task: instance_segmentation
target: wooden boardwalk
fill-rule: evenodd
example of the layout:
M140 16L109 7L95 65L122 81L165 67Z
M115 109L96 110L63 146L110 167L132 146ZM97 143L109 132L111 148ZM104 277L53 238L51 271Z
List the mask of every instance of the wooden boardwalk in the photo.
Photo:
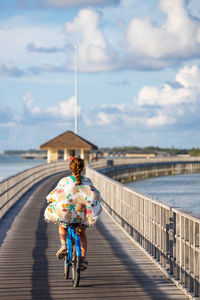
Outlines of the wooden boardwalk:
M2 244L0 251L0 299L11 300L27 300L31 299L36 300L51 300L68 299L72 300L81 299L117 299L121 300L140 299L146 300L147 299L187 299L185 295L165 277L161 271L137 248L111 219L107 214L103 214L101 220L97 223L96 227L88 229L88 240L89 244L88 255L89 266L88 270L82 273L80 288L72 288L71 281L67 281L63 279L63 262L56 259L55 254L59 245L59 241L57 231L57 226L50 224L46 224L43 220L43 213L46 205L45 197L62 175L54 175L36 186L28 194L24 196L16 206L9 211L0 224L0 240Z

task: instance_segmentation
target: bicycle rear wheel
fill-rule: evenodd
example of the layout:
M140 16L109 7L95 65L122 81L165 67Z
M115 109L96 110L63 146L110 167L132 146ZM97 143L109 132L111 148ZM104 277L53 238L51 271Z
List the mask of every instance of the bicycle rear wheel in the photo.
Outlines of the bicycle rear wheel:
M65 256L64 259L64 279L69 279L70 268L71 266L70 261L67 265L66 261L67 263L67 256Z
M72 279L73 287L77 287L79 286L80 278L80 273L81 261L81 257L77 256L76 253L76 248L75 244L73 244L73 248L72 265Z

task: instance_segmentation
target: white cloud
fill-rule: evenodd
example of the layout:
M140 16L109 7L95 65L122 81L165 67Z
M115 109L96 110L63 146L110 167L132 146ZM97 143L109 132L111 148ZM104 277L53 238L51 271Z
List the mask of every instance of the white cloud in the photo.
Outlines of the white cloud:
M168 84L164 84L164 86L161 90L155 87L150 87L146 86L141 89L139 95L138 100L138 104L141 106L146 105L150 106L154 105L158 105L163 107L167 107L171 105L171 106L182 103L186 103L186 104L191 102L190 98L191 94L190 90L185 87L179 88L174 88L172 87Z
M79 44L78 58L79 70L87 72L93 72L113 70L114 52L109 45L99 25L100 21L100 15L91 9L81 9L72 22L66 22L64 26L52 25L39 25L31 24L29 20L24 16L13 17L1 22L0 27L1 53L1 59L6 62L11 60L16 62L21 66L36 75L42 72L66 72L74 69L74 45Z
M169 1L160 0L160 11L166 15L166 22L161 26L154 25L147 19L132 19L128 27L127 34L127 42L129 46L129 51L134 55L142 56L153 59L172 59L171 64L178 59L185 59L193 57L199 57L200 47L200 21L196 19L192 19L188 14L184 6L184 0L167 0Z
M22 100L24 105L24 109L23 113L16 112L10 107L0 106L0 132L1 150L10 148L16 149L16 144L19 149L28 149L32 148L37 147L41 144L46 140L51 138L57 135L61 132L68 130L73 130L74 124L74 109L75 99L71 98L65 101L60 101L56 105L45 108L41 105L37 105L31 94L27 93ZM78 107L78 111L80 114L80 107Z
M58 62L63 62L63 53L52 53L50 57L44 53L36 53L27 51L27 46L31 44L38 45L39 48L47 49L58 48L64 48L64 35L60 26L56 25L39 25L31 24L29 19L24 16L17 16L4 20L0 22L0 36L1 44L0 59L5 62L14 61L20 66L27 67L40 64L51 63L53 58Z
M182 68L176 76L176 81L183 85L184 86L188 88L190 88L190 87L199 89L200 76L200 72L198 67L196 66L191 67L185 66L186 67Z
M200 88L199 84L200 76L200 71L198 67L194 66L190 67L186 66L180 70L177 74L175 78L175 82L178 83L177 87L169 84L164 84L163 88L150 87L146 86L141 89L139 93L138 97L136 101L138 106L147 108L153 112L153 115L149 118L145 119L148 126L159 126L171 124L175 124L179 122L188 123L189 124L192 120L192 118L197 118L197 114L199 114L200 100Z
M34 123L35 121L42 122L50 122L56 121L58 125L58 123L68 122L72 122L74 120L75 102L75 98L73 97L65 101L59 102L54 106L50 106L46 108L43 108L35 104L35 102L31 94L27 93L23 98L24 108L24 115L22 121L23 122ZM81 110L80 106L78 106L78 114L80 114L80 110Z
M190 67L186 66L180 70L177 74L175 78L175 82L178 83L177 87L169 84L164 84L163 88L150 87L146 86L141 89L138 96L136 102L141 108L146 107L155 114L151 117L146 119L147 125L152 126L160 126L170 124L174 124L181 120L184 122L188 122L192 121L192 118L196 119L199 113L200 101L200 88L199 84L200 80L200 71L198 67L194 66Z
M112 64L113 56L112 58L113 53L111 53L105 37L103 33L99 27L99 14L91 9L83 9L79 11L78 16L74 18L73 22L66 22L65 26L67 37L72 39L74 44L78 44L79 47L78 56L79 69L82 71L95 71L93 72L110 70L113 68Z
M130 10L128 19L125 19L122 27L119 26L120 18L106 15L106 10L102 10L101 13L89 8L81 9L72 21L67 21L64 25L41 24L41 18L38 19L37 25L29 22L31 21L25 16L16 16L0 22L1 57L0 58L6 67L8 62L13 61L18 65L22 68L27 70L26 74L32 73L36 76L42 72L67 72L74 69L74 45L79 45L78 58L79 70L83 72L99 72L120 70L127 69L144 70L161 69L170 66L176 65L183 61L200 57L200 21L188 14L184 0L160 0L159 3L161 14L167 16L162 25L155 24L152 19L134 18L129 22L131 14L132 4ZM48 5L67 6L74 4L85 4L93 0L61 1L48 0ZM113 14L122 11L122 19L128 9L123 2L120 8L113 8ZM106 3L118 3L121 1L113 0ZM97 0L95 3L104 3L104 1ZM11 72L7 72L8 76L11 76Z
M106 145L135 144L142 143L146 145L158 143L163 146L175 144L181 140L187 140L188 145L196 144L195 140L199 135L200 89L199 83L200 75L200 69L196 66L191 67L187 66L179 70L171 83L166 83L161 87L145 86L139 92L137 97L132 101L115 105L103 104L99 106L91 107L91 111L80 112L81 108L79 107L79 120L80 136L87 132L87 138L90 139L90 135L98 137L98 142L102 145ZM0 127L2 127L2 134L10 128L16 128L19 132L19 136L22 129L26 127L26 133L28 137L28 128L36 133L42 128L44 141L48 135L49 138L63 131L72 129L74 122L74 98L59 102L55 105L45 108L40 104L36 104L31 94L29 93L23 97L24 109L24 115L17 115L11 108L0 108ZM51 135L48 129L51 128Z
M56 46L49 47L37 46L33 43L29 43L26 48L28 50L26 51L32 52L43 53L50 54L60 52L66 51L65 50L64 48L54 47Z
M33 1L27 0L5 0L7 1L2 1L1 6L1 8L29 8L38 8L49 7L61 9L66 8L74 7L95 6L107 6L118 5L120 2L120 0L31 0Z
M78 61L79 65L79 70L85 72L91 72L112 71L122 69L144 69L148 70L165 68L165 67L179 64L183 60L196 58L200 56L200 20L193 18L188 13L184 4L184 0L170 1L160 0L159 7L162 14L165 14L166 18L163 25L156 25L148 19L142 19L133 18L128 25L126 30L124 28L119 28L117 19L112 25L112 29L107 28L105 24L108 23L108 19L103 26L104 16L91 9L81 9L72 22L66 22L65 27L67 43L71 45L79 45ZM72 66L66 68L73 69L74 54L72 50L69 60ZM55 70L59 71L59 67Z
M102 125L106 126L107 125L111 125L116 121L117 117L118 116L113 115L115 116L108 114L110 113L100 112L97 115L97 123L98 125Z
M109 125L113 127L129 128L132 126L136 126L139 128L157 128L169 125L180 126L183 124L199 123L200 95L200 69L196 66L189 67L187 66L179 70L179 71L175 77L175 81L171 83L166 83L163 87L159 88L151 86L145 86L139 91L138 96L132 102L124 104L124 103L116 105L102 105L92 111L91 114L92 119L91 124L99 126L107 126Z
M60 102L58 102L57 106L53 106L46 109L45 111L48 115L49 114L53 116L56 116L57 118L61 117L63 121L63 119L69 120L73 120L74 119L75 107L75 97L72 97L66 101ZM79 105L78 108L78 114L80 114L81 109Z
M4 64L4 63L0 61L0 76L5 77L20 77L26 74L25 73L24 71L19 69L15 64L16 63L10 62L6 64Z
M23 103L24 103L27 110L28 111L29 111L31 115L35 116L41 114L41 109L40 107L35 105L34 102L34 100L31 94L29 93L27 93L23 98Z
M177 73L172 83L165 83L162 87L158 88L153 86L144 86L139 92L132 102L112 105L104 104L97 107L92 107L90 112L81 112L81 106L78 107L78 112L82 123L89 127L94 126L100 127L119 128L129 129L132 126L141 128L145 127L152 128L164 127L168 125L181 126L181 124L194 124L199 121L200 97L200 69L196 66L186 66ZM43 122L61 124L67 122L72 124L74 119L75 98L73 97L65 101L60 101L55 105L44 108L40 105L36 104L31 94L27 93L23 98L24 108L24 113L22 117L18 116L18 118L12 114L8 113L9 118L5 120L7 109L3 114L5 122L2 124L7 124L14 121L29 124L39 123Z
M146 86L141 89L137 100L137 104L141 106L147 105L149 106L156 105L162 107L169 107L177 105L186 104L190 105L198 101L198 97L200 94L200 88L199 84L200 78L200 71L197 66L190 67L186 66L179 71L175 77L175 81L181 85L176 88L168 84L164 84L163 88L150 87Z
M44 0L43 2L45 5L54 7L59 8L71 7L78 6L91 6L112 5L116 5L120 3L120 0Z
M158 127L166 125L168 125L172 124L176 122L176 117L173 117L168 114L168 113L161 111L157 113L158 114L150 118L147 118L145 121L146 125L150 126L150 127L154 126Z

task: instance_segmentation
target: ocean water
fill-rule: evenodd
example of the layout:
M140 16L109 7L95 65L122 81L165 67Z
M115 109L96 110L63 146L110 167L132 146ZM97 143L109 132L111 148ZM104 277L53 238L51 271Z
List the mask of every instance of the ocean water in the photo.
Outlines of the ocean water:
M34 167L38 165L44 164L46 163L46 159L23 159L19 156L6 156L0 155L0 181L15 174L27 169Z
M199 215L200 213L200 173L196 174L189 174L166 176L160 177L156 177L139 181L128 183L126 185L131 188L137 191L150 196L174 207L178 207Z
M151 178L134 182L128 183L126 185L131 188L146 195L150 196L174 207L179 207L197 214L200 215L200 173L196 174L188 174L168 176L158 177ZM46 159L23 159L19 156L6 156L0 155L0 181L6 178L16 174L24 170L46 163Z

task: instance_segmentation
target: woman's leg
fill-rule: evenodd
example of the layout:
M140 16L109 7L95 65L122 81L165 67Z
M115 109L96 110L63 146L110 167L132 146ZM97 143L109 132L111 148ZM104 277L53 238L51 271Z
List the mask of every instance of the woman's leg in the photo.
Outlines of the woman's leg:
M87 247L87 241L86 228L81 228L83 227L79 228L78 229L78 233L80 237L81 245L82 257L83 261L86 261Z
M62 244L66 244L67 230L67 229L63 227L60 225L59 224L59 229L58 230L61 243Z
M67 229L63 227L60 224L59 227L58 231L61 243L61 246L59 250L57 251L56 256L59 260L60 259L64 258L64 254L65 255L67 250L66 241L67 233Z

